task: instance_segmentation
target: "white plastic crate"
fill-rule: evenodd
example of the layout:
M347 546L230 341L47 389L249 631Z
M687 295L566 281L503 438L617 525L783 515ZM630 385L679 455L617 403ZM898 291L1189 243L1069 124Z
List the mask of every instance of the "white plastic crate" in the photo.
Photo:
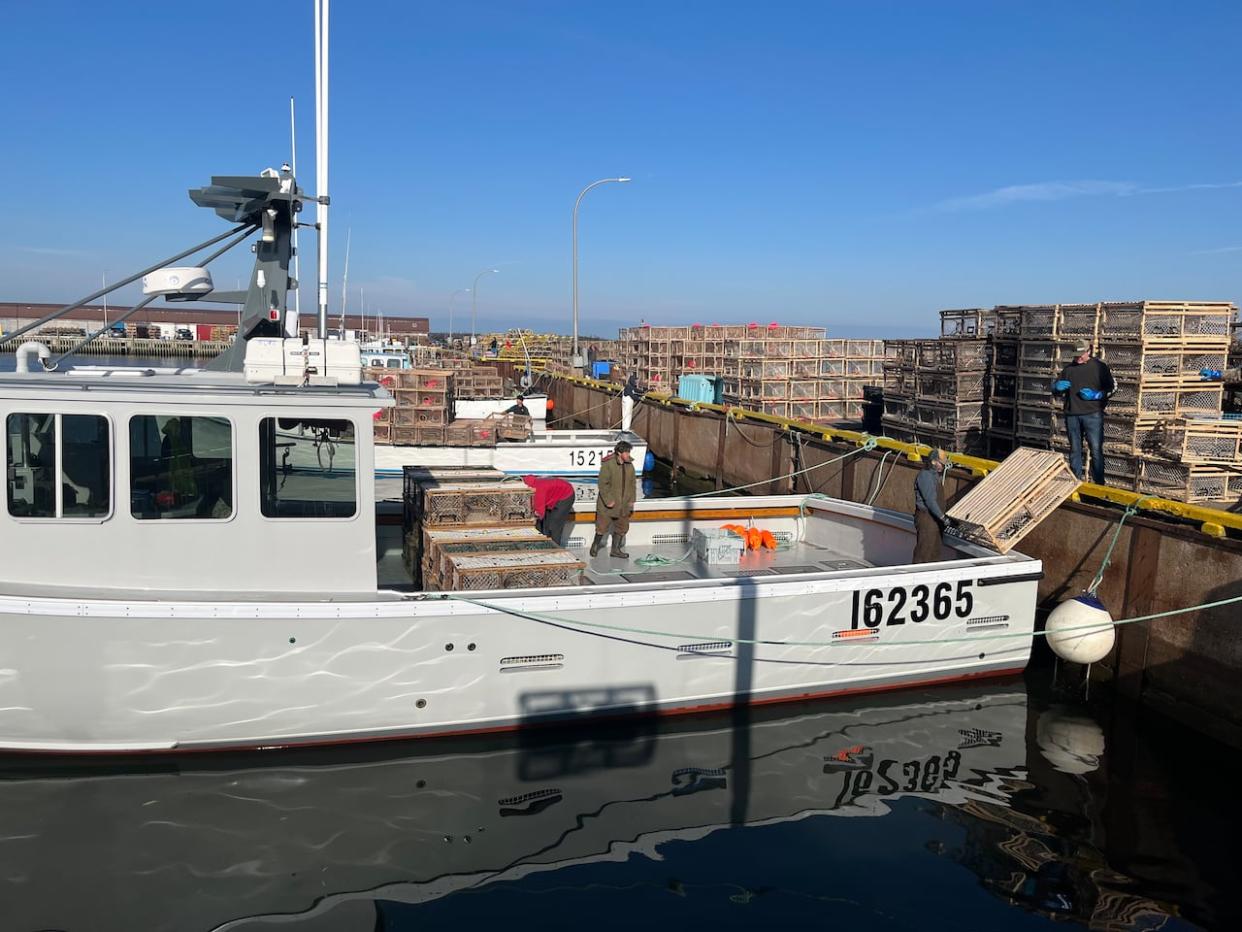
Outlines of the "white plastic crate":
M708 564L726 564L739 565L745 544L739 536L729 531L720 529L693 529L691 539L692 545L698 559Z

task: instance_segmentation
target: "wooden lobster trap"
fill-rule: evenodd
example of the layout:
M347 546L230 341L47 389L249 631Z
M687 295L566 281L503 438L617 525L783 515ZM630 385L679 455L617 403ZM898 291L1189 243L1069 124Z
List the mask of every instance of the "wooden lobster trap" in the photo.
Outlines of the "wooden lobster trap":
M1015 451L946 512L956 522L962 536L1006 553L1062 504L1080 485L1062 456L1056 452L1022 447Z
M1171 417L1186 415L1220 413L1224 386L1219 384L1164 382L1151 380L1116 378L1117 390L1108 398L1108 411L1117 414L1126 414L1139 418Z
M981 371L986 369L990 362L990 342L984 339L961 339L957 340L919 340L917 364L920 369L936 369L950 371Z
M452 393L454 376L453 371L441 369L418 369L414 370L404 370L407 380L412 380L414 389L426 392Z
M561 550L558 544L535 530L519 529L522 536L500 537L494 534L470 540L431 541L420 563L424 587L429 589L444 586L452 571L451 561L456 558L471 556L513 556L530 557L535 562L546 553ZM489 529L497 532L511 529Z
M976 401L982 401L987 395L988 380L984 372L954 371L930 371L918 370L915 374L916 397L929 400L936 400L950 403Z
M557 549L543 552L493 555L450 555L445 559L448 567L443 582L444 588L450 591L476 591L555 587L577 585L585 564L567 550Z
M1060 321L1060 309L1058 305L1047 305L1045 306L1021 306L1020 311L1020 335L1023 340L1046 341L1057 341L1058 326Z
M1163 459L1144 458L1141 462L1137 490L1141 492L1190 503L1201 502L1229 502L1236 500L1238 484L1242 477L1242 467L1236 468L1171 462Z
M1242 465L1242 418L1196 417L1177 418L1172 422L1168 437L1164 446L1174 457L1184 463L1192 464L1238 466Z
M529 416L510 413L501 415L495 424L495 436L497 440L518 441L524 441L532 437L532 420Z
M422 522L429 527L452 525L502 525L508 523L529 523L533 521L532 502L533 491L522 482L508 483L447 485L425 491L423 499Z
M1100 339L1106 341L1150 342L1217 341L1228 343L1231 325L1237 314L1237 306L1226 302L1170 302L1143 301L1102 304Z
M973 339L991 336L995 330L996 314L994 310L983 308L974 308L970 309L952 309L940 311L941 339Z

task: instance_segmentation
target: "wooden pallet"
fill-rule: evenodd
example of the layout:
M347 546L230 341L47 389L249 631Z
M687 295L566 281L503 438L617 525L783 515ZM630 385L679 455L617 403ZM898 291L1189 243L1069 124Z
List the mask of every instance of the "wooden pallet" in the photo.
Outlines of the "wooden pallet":
M1052 451L1019 448L946 512L963 530L963 536L1006 553L1073 494L1079 484L1061 455Z

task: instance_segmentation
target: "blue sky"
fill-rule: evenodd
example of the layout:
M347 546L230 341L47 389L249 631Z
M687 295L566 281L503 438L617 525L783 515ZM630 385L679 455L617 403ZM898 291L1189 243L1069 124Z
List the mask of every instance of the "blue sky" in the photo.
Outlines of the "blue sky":
M1152 297L1237 300L1242 282L1242 176L1236 47L1242 4L945 2L564 2L457 0L451 3L336 1L332 26L333 310L339 309L346 229L352 228L349 305L418 314L444 328L450 294L493 265L479 292L479 324L568 328L571 207L579 188L598 178L630 174L633 184L604 186L588 194L579 218L583 331L605 332L628 322L772 321L822 324L838 334L902 335L932 330L940 307ZM250 173L288 158L288 97L298 99L300 175L313 188L311 2L45 3L0 7L0 179L0 300L69 300L90 289L105 269L113 278L223 229L219 219L192 206L184 192L214 174ZM216 278L231 287L241 264L221 264ZM459 296L456 329L468 327L469 299Z

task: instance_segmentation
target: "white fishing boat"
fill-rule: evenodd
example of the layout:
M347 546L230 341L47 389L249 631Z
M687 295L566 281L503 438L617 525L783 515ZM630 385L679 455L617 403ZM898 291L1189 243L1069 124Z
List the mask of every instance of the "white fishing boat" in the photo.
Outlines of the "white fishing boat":
M549 872L642 859L659 860L671 849L741 825L767 826L813 819L881 819L907 799L950 810L966 806L995 829L1012 815L1015 836L1032 818L1011 811L1011 796L1027 777L1027 696L1018 682L813 706L797 717L754 714L741 724L716 715L674 730L649 721L627 729L593 729L464 749L459 743L385 753L339 751L222 761L115 771L55 769L9 760L0 806L6 841L0 847L0 871L22 882L6 908L6 927L14 929L90 929L100 932L167 929L371 931L395 926L401 904L426 904L466 889L481 892ZM857 826L817 825L817 836L833 841L854 837ZM729 880L745 884L755 865L735 864Z
M686 712L979 677L1021 670L1028 660L1040 563L1015 553L999 555L963 541L945 546L943 563L909 565L914 536L910 518L857 504L792 496L638 502L628 543L637 554L662 556L673 565L657 570L600 555L591 561L580 586L455 593L411 593L379 584L370 415L389 400L377 385L255 384L233 372L76 374L71 370L0 376L0 398L9 466L0 575L0 749L56 753L111 753L268 747L504 730L591 715ZM727 568L686 559L690 532L727 522L751 523L774 532L784 545ZM294 466L282 455L302 424L346 439L329 468ZM584 507L575 518L585 528L594 515Z
M405 466L490 467L512 475L532 474L569 477L598 476L600 465L622 439L629 441L634 449L634 466L637 474L644 472L647 450L647 442L630 431L582 430L535 430L527 441L499 441L494 446L472 447L440 445L414 446L379 444L375 446L375 466L377 477L400 476Z

